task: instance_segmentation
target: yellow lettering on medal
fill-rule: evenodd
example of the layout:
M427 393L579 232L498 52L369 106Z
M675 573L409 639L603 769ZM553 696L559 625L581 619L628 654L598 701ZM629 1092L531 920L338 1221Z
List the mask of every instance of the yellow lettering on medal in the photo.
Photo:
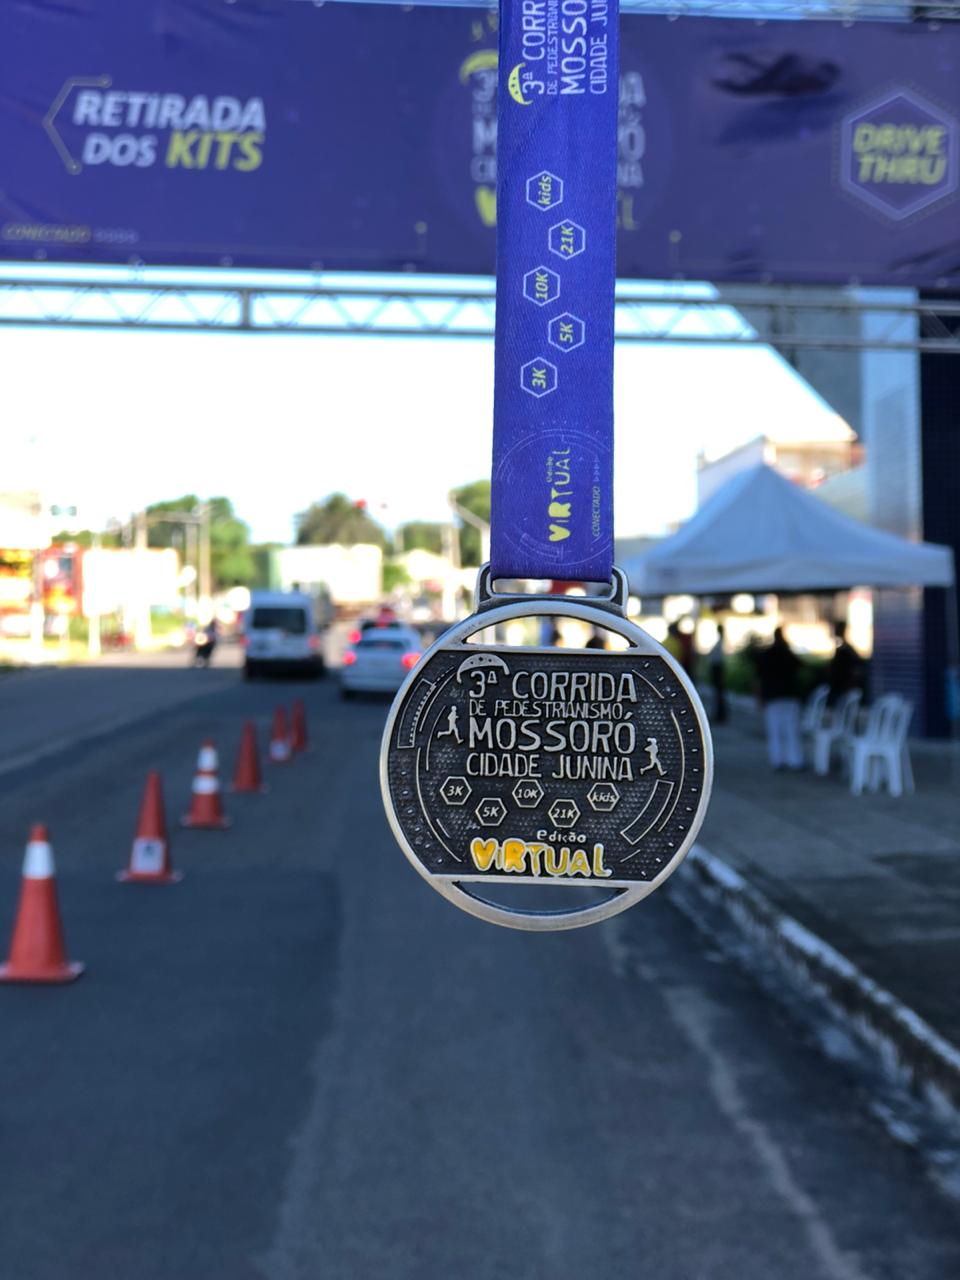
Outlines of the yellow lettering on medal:
M471 841L470 850L471 856L478 870L483 871L488 871L493 863L499 851L499 845L497 840L485 840L476 838Z
M572 876L576 875L591 876L590 864L585 850L581 849L576 849L570 858L568 874Z
M594 845L593 854L593 875L596 877L605 878L612 875L612 870L604 866L603 861L604 848L602 843L598 843Z
M506 872L513 872L522 873L524 869L524 859L527 847L523 841L515 839L508 839L504 841L502 852L502 870Z
M563 848L558 852L553 846L547 846L545 850L545 868L549 876L561 876L567 874L569 855L569 849Z
M544 847L542 844L531 844L526 846L528 855L530 860L530 868L535 876L541 876L541 857Z

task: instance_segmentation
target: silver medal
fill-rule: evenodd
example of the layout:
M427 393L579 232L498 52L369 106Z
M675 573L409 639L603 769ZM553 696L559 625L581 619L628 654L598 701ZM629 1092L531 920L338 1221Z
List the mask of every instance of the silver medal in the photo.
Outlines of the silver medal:
M693 843L704 816L712 782L712 746L706 716L694 686L672 656L625 616L627 581L617 568L610 597L578 598L493 593L486 565L479 576L475 613L443 635L424 655L399 690L388 717L381 750L381 788L392 830L410 862L435 889L471 915L508 927L541 931L573 928L607 919L646 897L675 870ZM478 634L524 619L578 619L622 638L628 645L615 651L478 643ZM558 910L529 909L496 900L498 885L564 885L571 903Z

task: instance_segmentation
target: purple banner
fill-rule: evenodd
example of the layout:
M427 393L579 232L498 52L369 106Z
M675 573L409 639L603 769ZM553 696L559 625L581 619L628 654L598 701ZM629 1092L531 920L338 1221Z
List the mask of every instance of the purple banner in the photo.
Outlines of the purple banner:
M496 209L496 19L490 10L208 0L13 0L0 9L0 258L474 273L493 271ZM960 284L960 25L766 23L628 15L622 19L619 125L618 273L630 277L761 281L897 283L947 288Z

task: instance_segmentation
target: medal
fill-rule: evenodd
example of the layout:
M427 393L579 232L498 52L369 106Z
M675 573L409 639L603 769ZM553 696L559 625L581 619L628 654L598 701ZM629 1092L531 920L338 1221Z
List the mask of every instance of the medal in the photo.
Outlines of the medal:
M416 665L391 710L381 752L381 786L393 831L411 863L440 893L474 916L516 928L551 930L593 923L620 912L650 893L674 870L692 844L703 817L712 781L712 751L705 715L693 685L669 654L624 616L626 579L615 569L615 592L609 599L584 601L552 596L502 596L489 591L489 570L481 571L476 612L440 639ZM489 627L570 617L620 636L629 647L616 651L475 643L473 637ZM550 912L497 903L483 884L564 885L574 901ZM584 888L605 890L602 901L576 902Z
M498 105L498 242L491 557L479 574L474 614L442 636L409 673L388 715L381 752L381 790L393 833L416 870L437 890L468 913L499 925L544 932L603 921L646 896L674 870L691 846L702 823L712 781L712 751L706 718L693 685L672 656L626 617L627 581L613 565L613 356L618 72L617 2L568 6L548 0L535 13L521 0L501 0ZM504 579L554 579L611 584L601 596L509 595L493 588ZM568 617L613 637L613 649L557 647L557 622Z

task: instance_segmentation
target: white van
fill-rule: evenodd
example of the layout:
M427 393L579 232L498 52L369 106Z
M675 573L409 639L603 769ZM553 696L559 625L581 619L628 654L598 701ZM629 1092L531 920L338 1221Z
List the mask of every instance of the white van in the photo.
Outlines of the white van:
M295 671L308 676L316 677L324 673L323 642L323 629L318 620L319 609L313 597L297 592L252 591L249 608L244 612L242 626L242 643L245 649L244 675L247 680L271 671Z

